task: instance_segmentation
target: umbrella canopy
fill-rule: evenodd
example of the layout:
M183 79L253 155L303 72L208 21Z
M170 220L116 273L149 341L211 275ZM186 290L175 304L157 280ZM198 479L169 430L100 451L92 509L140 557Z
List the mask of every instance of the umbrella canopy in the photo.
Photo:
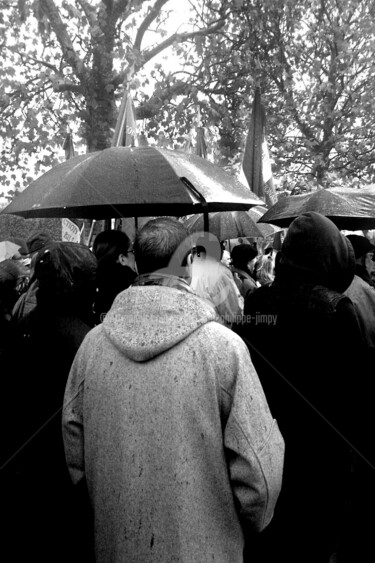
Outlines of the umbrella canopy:
M270 223L285 228L298 216L307 211L315 211L330 218L336 225L339 229L352 230L370 229L375 228L375 191L372 191L372 204L371 200L370 189L367 195L363 195L363 190L357 190L346 188L336 188L334 189L322 189L306 194L286 197L281 199L264 214L259 221L262 223Z
M264 224L258 222L261 217L267 212L267 208L263 206L254 206L246 212L249 216L256 224L258 228L261 232L263 237L265 238L274 236L277 233L283 230L282 228L272 224Z
M111 147L104 150L74 157L54 167L33 182L1 212L20 215L26 218L39 217L70 217L102 219L119 217L172 215L177 216L213 211L232 210L243 210L262 203L258 197L250 192L240 181L219 167L194 154L155 147Z
M264 238L262 232L254 220L250 217L246 211L225 211L221 212L209 213L209 231L217 237L220 241L242 237ZM204 216L200 214L188 218L184 223L189 233L200 232L204 231Z
M6 259L10 259L15 255L17 254L20 247L20 245L14 243L8 240L4 241L0 241L0 262L6 260Z
M281 228L273 225L257 223L267 210L267 208L262 206L255 206L246 211L228 211L209 213L209 231L216 235L219 240L229 240L241 238L267 238L282 230ZM204 230L204 216L200 214L188 218L184 223L190 233Z

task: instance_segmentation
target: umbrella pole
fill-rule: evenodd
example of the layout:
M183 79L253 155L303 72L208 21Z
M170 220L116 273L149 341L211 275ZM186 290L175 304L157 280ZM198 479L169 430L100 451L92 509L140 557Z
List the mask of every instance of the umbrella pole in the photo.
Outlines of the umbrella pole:
M94 218L91 223L91 225L89 234L87 242L87 246L90 247L92 237L96 221Z
M208 212L206 209L203 214L204 224L204 231L207 232L209 231L209 219Z

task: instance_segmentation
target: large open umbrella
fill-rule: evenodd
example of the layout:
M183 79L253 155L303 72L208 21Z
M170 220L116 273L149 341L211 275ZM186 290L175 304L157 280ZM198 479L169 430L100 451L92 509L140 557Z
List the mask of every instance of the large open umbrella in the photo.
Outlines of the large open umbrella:
M336 224L339 229L352 230L370 229L375 228L375 191L372 189L372 197L370 194L371 190L361 190L338 188L333 189L320 189L316 191L301 195L291 196L279 199L261 218L258 222L265 223L271 223L279 226L285 228L298 216L307 211L316 211L328 217Z
M102 219L119 217L171 215L177 216L226 210L244 210L263 203L258 197L250 192L239 180L211 162L194 154L155 147L113 147L100 151L74 157L54 167L33 182L1 212L29 217L69 217Z
M253 206L246 212L250 217L256 223L264 238L272 237L277 233L283 230L282 228L277 226L273 224L267 224L258 222L261 217L263 217L267 210L267 208L263 206Z

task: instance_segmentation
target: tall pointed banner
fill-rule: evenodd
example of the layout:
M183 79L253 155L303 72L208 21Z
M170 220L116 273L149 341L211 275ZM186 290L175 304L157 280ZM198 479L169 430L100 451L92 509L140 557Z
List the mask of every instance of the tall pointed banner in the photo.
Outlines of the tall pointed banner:
M200 108L198 105L196 115L193 121L194 125L186 136L186 140L183 146L184 150L188 152L194 153L203 158L207 158L207 146L205 138L205 130L202 124L201 116L200 112ZM195 147L193 140L195 136Z
M130 93L126 89L125 91L119 111L114 134L112 141L112 146L135 146L137 142L137 131L134 104Z
M196 122L196 151L195 151L197 155L203 158L207 158L207 147L205 137L205 132L202 122L200 109L199 105L197 109Z
M137 142L137 134L135 112L134 102L129 91L125 89L123 98L120 107L114 134L112 141L112 146L136 146ZM115 228L121 230L122 226L122 219L115 219L114 224ZM138 218L134 217L135 231L138 229Z
M207 147L205 139L204 129L205 128L201 126L197 126L196 129L196 153L197 155L202 157L203 158L207 158Z
M74 147L72 135L70 130L68 129L63 145L63 149L65 152L65 156L66 160L68 160L73 157L75 156L75 152Z
M254 98L249 130L246 142L242 166L242 180L246 179L247 184L253 192L264 200L267 206L271 206L277 201L277 197L273 180L270 158L266 139L265 124L265 113L264 108L261 102L261 96L260 89L256 88Z

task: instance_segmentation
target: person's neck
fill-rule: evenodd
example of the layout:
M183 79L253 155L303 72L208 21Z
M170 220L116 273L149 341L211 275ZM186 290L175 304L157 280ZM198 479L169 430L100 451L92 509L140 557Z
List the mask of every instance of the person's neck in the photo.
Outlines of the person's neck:
M184 276L184 277L173 274L166 272L152 272L148 273L145 273L138 275L133 285L134 286L148 286L155 285L167 287L171 287L187 291L192 291L189 284L189 280L188 275Z

